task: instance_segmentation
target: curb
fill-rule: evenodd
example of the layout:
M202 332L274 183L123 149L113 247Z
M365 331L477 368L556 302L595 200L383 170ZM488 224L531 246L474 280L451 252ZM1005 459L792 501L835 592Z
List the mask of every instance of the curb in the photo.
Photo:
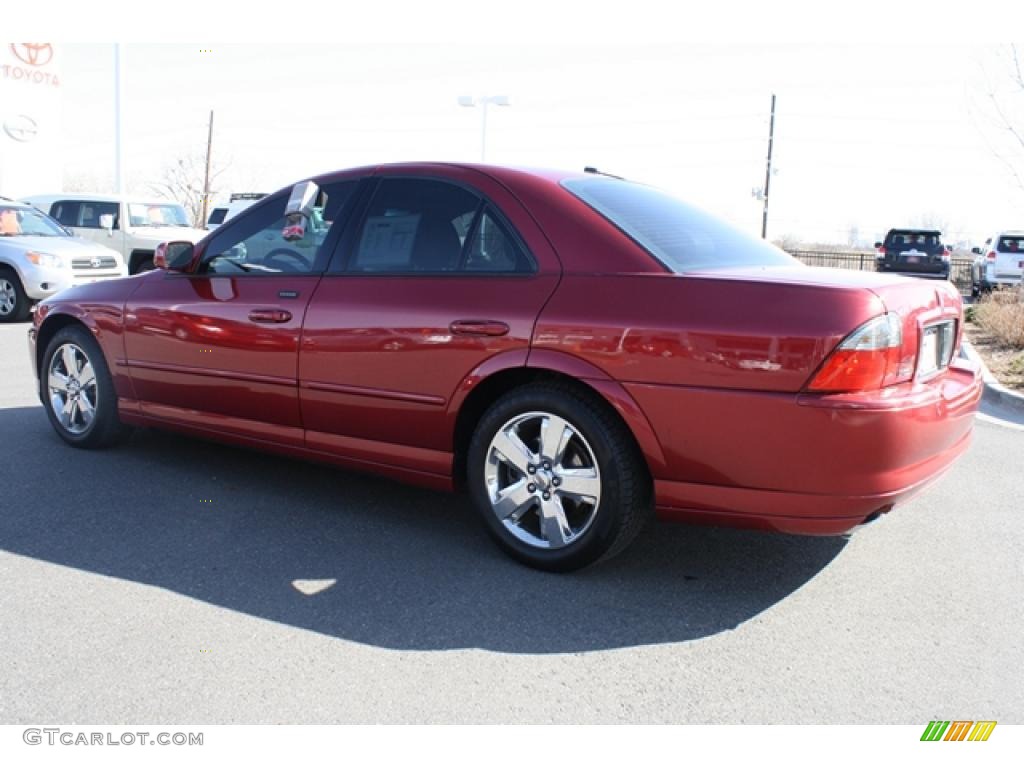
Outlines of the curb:
M1014 392L1001 385L988 368L968 340L963 340L960 355L979 365L984 383L982 401L997 407L1012 410L1019 418L1024 418L1024 395Z

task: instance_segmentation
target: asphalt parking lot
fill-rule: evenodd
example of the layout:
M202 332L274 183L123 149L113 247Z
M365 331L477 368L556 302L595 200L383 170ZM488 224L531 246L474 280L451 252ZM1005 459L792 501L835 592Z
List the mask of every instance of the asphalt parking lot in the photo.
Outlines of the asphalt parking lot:
M58 440L37 401L25 343L26 324L0 328L0 723L653 722L684 723L925 723L934 718L1024 722L1024 598L1024 515L1019 482L1024 431L979 420L970 452L925 494L849 538L807 538L661 524L648 529L625 554L601 566L563 577L530 571L505 558L486 538L464 498L143 429L116 450L79 452Z

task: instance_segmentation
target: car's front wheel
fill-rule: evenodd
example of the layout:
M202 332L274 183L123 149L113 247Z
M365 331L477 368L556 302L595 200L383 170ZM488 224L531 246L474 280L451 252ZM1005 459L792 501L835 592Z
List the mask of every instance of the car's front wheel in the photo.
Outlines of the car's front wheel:
M469 450L467 465L469 490L487 529L505 551L528 566L551 571L571 571L620 552L636 536L651 515L650 479L644 462L628 429L604 403L588 392L557 383L526 385L505 395L484 414L475 431Z
M0 322L21 322L29 316L31 303L25 292L17 275L7 268L0 270Z
M76 324L60 329L49 343L44 353L40 373L41 397L52 425L60 437L73 446L87 448L105 447L116 442L126 432L117 415L117 398L110 372L98 343L86 329Z

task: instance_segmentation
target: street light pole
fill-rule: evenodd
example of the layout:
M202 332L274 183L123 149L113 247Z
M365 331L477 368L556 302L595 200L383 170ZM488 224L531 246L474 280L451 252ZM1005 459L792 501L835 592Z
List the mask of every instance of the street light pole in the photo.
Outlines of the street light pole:
M123 122L122 115L122 105L123 75L121 45L114 43L114 103L115 121L114 130L115 135L114 184L116 193L120 195L124 193L124 157L122 139Z
M509 97L505 95L492 95L479 97L465 96L458 97L458 105L465 107L481 107L481 129L480 156L481 162L486 162L486 139L488 107L491 105L506 107L512 105Z

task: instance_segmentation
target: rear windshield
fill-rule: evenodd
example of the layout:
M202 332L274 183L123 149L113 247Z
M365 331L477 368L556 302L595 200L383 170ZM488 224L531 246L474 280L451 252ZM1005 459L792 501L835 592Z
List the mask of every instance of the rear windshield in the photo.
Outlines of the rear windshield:
M1004 236L999 239L997 250L1003 252L1020 253L1024 253L1024 236Z
M659 261L675 273L707 269L746 266L794 265L801 263L780 249L762 240L747 234L725 222L660 190L639 184L611 178L583 178L563 181L561 185L605 217L653 255Z
M933 231L928 231L898 230L889 232L886 242L888 246L919 246L936 247L940 245L941 237L940 233Z

